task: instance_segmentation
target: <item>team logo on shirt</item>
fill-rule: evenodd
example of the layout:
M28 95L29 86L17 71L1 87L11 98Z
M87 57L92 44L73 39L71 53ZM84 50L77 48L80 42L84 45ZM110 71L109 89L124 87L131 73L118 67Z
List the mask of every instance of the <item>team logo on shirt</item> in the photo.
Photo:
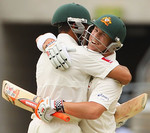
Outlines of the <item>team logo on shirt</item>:
M101 92L100 94L96 95L101 98L105 101L109 101L109 98L103 94Z
M110 17L105 17L101 19L101 23L102 21L106 26L110 26L108 25L112 23L112 22Z
M104 57L101 59L107 62L111 63L114 62L110 60L105 57Z

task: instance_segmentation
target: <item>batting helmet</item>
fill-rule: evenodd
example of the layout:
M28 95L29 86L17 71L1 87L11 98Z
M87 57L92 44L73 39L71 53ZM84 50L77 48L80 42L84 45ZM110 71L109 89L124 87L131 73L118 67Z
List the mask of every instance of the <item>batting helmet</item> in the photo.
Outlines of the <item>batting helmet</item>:
M95 25L107 34L108 34L110 38L111 38L114 42L117 36L120 40L122 44L126 36L126 27L122 20L120 18L113 15L104 15L102 16L92 23Z
M72 3L71 4L67 4L63 5L56 10L53 16L52 21L52 25L56 25L62 22L67 22L67 20L69 17L76 18L86 19L88 21L85 23L90 24L91 24L91 18L89 13L87 9L84 7L78 4Z

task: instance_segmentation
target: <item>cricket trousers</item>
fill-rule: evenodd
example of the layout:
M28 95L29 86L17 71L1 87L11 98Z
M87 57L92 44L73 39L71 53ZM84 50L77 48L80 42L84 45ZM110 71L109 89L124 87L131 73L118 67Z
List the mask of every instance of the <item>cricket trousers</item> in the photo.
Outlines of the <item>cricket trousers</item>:
M30 122L28 130L28 133L82 133L81 129L78 124L80 120L78 119L75 120L74 118L73 120L71 116L71 120L68 122L64 122L66 121L61 120L58 118L54 118L50 121L52 122L47 123L41 120L34 115L36 114L33 114L31 118L34 119Z

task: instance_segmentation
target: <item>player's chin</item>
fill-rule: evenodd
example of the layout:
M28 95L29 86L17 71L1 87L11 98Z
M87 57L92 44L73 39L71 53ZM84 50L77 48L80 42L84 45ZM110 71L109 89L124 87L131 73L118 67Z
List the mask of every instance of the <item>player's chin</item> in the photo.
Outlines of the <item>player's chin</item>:
M90 50L95 52L99 52L98 51L95 47L89 47L91 48L87 48Z
M95 49L95 47L91 44L89 44L88 46L88 50L89 49L94 51Z

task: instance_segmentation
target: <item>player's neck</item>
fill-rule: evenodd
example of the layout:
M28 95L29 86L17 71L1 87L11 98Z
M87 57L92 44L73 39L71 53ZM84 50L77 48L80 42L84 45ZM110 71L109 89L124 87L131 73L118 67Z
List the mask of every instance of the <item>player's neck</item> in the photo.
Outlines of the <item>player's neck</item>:
M109 53L111 52L108 52L104 54L101 54L105 57L109 56L109 55L113 54L113 52Z

